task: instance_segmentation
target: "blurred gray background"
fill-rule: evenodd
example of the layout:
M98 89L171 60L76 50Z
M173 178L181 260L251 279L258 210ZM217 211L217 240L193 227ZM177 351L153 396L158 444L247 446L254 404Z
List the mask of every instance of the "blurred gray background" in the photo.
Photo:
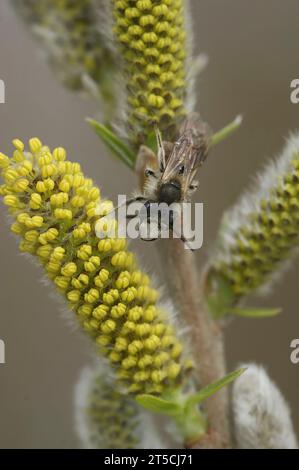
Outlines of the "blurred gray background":
M201 172L201 186L197 199L204 202L204 248L197 254L199 265L203 264L212 245L223 210L233 203L258 169L262 167L266 158L279 152L289 131L299 127L299 107L290 103L290 81L299 76L298 58L299 54L298 32L299 0L191 0L195 35L195 48L208 54L211 62L197 84L200 95L198 109L215 130L226 124L240 112L244 114L244 124L241 130L215 150ZM79 445L74 431L73 414L73 389L82 365L90 363L90 351L88 343L79 333L73 331L63 317L59 303L49 295L49 289L39 281L41 272L24 257L18 255L16 243L7 228L5 211L1 205L0 284L0 337L6 342L6 365L0 365L0 448L23 448L75 448ZM11 153L11 140L16 136L25 140L32 136L38 136L50 146L64 145L71 159L81 162L83 169L101 185L102 192L115 200L117 194L130 193L136 184L134 177L125 167L109 157L98 139L83 121L86 116L96 116L99 111L96 104L74 95L63 88L43 61L33 40L12 10L8 0L1 0L0 5L0 78L6 82L6 104L0 104L0 137L1 151ZM275 319L255 320L238 319L230 324L225 335L229 370L242 361L254 361L265 365L273 379L277 382L291 406L296 429L299 433L299 367L290 363L290 340L299 337L299 319L298 286L299 260L274 289L272 296L266 299L253 299L252 303L283 307L283 314ZM138 244L137 250L150 270L158 272L158 260L152 245Z

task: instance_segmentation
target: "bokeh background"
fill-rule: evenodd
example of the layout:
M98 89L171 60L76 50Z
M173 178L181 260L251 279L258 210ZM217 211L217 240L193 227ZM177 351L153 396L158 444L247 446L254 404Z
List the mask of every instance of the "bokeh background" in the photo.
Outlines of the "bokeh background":
M196 52L205 51L210 57L209 67L201 76L197 87L200 94L198 109L216 131L240 112L244 114L244 124L238 133L214 150L201 173L201 186L196 200L204 202L204 247L197 253L199 266L203 264L212 246L223 210L233 203L268 157L275 155L279 152L289 131L299 128L299 107L290 103L290 81L299 76L298 61L299 52L298 33L299 1L294 0L191 0ZM0 218L0 337L6 342L6 365L0 365L0 448L75 448L79 446L74 429L73 406L73 388L82 367L90 362L91 355L88 343L63 317L61 306L45 285L40 282L41 272L23 256L18 255L15 239L8 232L5 211L1 205ZM85 171L101 185L102 192L115 200L118 193L130 193L136 184L134 176L122 165L108 156L103 146L84 121L85 116L98 116L100 111L97 104L81 98L64 89L41 58L35 43L12 9L8 0L1 0L0 5L0 77L6 83L6 104L0 104L0 135L1 151L10 152L12 139L16 136L24 140L37 135L50 146L64 145L72 159L80 161ZM276 318L261 320L237 319L230 323L225 336L229 370L245 360L264 364L272 377L279 385L291 406L296 429L299 433L299 367L290 363L290 341L299 337L299 313L298 290L299 260L266 299L252 299L252 304L283 307L283 314ZM159 262L153 246L139 243L136 249L147 267L158 274Z

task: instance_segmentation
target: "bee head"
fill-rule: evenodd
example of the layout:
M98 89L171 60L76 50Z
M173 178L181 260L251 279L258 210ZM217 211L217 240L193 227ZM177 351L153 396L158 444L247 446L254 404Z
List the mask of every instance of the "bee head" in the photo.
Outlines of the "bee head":
M175 181L171 181L161 185L158 192L158 198L160 202L164 202L169 205L175 202L179 202L181 198L181 186L179 182Z

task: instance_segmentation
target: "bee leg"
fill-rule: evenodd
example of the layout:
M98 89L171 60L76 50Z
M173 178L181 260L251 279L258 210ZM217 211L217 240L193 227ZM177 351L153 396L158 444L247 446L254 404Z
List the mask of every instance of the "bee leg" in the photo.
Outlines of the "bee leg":
M180 240L185 244L186 244L189 250L194 251L194 250L189 243L189 241L183 234L179 236ZM173 234L179 235L174 229L174 223L173 216L171 216L169 222L169 227Z
M149 200L143 196L137 196L132 198L127 201L126 202L126 206L129 206L131 203L136 202L143 202L145 203ZM138 218L138 214L126 214L126 220L131 220L136 218L137 216Z
M181 236L180 239L183 243L187 245L189 250L191 250L193 253L194 249L189 245L189 241L183 236ZM155 237L155 238L150 239L148 238L144 238L140 237L141 240L146 242L150 242L158 240L159 239Z
M146 242L150 242L155 241L159 238L151 238L153 239L145 238L147 239L140 237L141 240Z
M198 189L199 183L198 181L194 181L190 184L188 189L190 194L192 194Z
M131 198L127 200L123 203L116 207L112 210L106 214L106 216L115 211L116 211L125 205L127 206L134 202L144 202L148 199L142 196L137 196L132 198Z
M138 202L147 201L147 198L143 196L136 196L132 198L127 201L126 202L127 205L133 202Z
M146 219L140 219L139 226L139 235L141 240L146 241L154 241L160 238L160 225L156 226L156 230L152 231L152 229L151 225L152 221L149 215L147 215ZM144 227L146 230L146 232L144 232Z
M192 252L195 251L191 246L189 243L189 240L184 237L184 235L182 235L180 239L183 243L187 245L188 249L192 251Z

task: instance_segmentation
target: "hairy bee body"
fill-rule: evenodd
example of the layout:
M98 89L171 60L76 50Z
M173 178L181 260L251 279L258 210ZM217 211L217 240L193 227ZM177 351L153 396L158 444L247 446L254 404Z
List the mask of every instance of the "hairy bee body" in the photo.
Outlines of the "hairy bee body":
M168 142L163 142L158 129L156 129L157 144L158 150L157 155L145 147L141 147L139 158L141 157L143 161L142 166L144 170L144 179L143 192L132 200L144 201L144 207L148 222L151 223L151 206L163 203L172 207L174 212L178 212L180 204L186 202L190 201L192 195L199 185L194 178L199 168L207 157L208 153L211 133L209 127L201 119L198 114L193 113L183 123L180 130L178 138L174 143ZM167 220L162 222L169 224L169 228L173 230L174 215L172 211L167 214ZM144 165L144 160L149 162L148 166ZM159 220L159 226L161 229L161 221ZM184 236L180 237L185 241Z
M161 213L159 213L159 219L156 223L159 231L162 225L168 225L170 230L174 231L174 218L179 214L182 203L189 202L193 193L199 185L195 179L198 170L206 158L208 154L211 133L207 124L202 121L198 114L193 113L183 122L177 139L174 143L170 142L163 142L158 129L156 129L157 145L158 151L156 156L151 149L144 146L141 147L137 158L136 170L139 174L142 188L142 193L135 193L134 197L126 202L127 205L134 202L138 202L143 204L142 211L142 221L144 224L144 217L149 225L152 221L151 207L163 204L167 206L171 207L171 211L164 211L167 215L165 220L161 220ZM149 240L159 238L159 232L155 238L141 238ZM183 235L179 237L186 243L186 239Z

